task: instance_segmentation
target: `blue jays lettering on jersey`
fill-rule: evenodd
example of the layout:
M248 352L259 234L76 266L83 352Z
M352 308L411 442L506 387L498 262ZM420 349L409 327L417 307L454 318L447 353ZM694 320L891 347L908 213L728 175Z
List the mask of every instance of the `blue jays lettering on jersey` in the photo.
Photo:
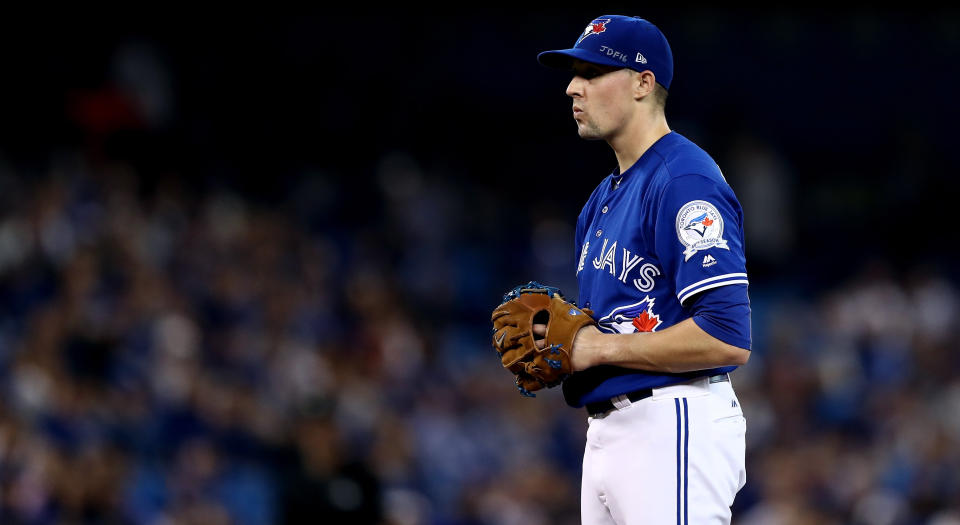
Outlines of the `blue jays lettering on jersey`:
M700 147L676 132L670 132L655 143L625 173L614 172L595 189L578 218L576 244L578 259L579 305L593 309L599 330L610 333L627 333L662 330L693 316L690 308L702 292L727 286L742 286L744 296L748 281L745 266L741 207L714 160ZM577 407L643 388L664 386L694 377L732 371L734 366L681 374L656 373L607 365L601 365L572 375L563 384L566 403ZM746 335L726 341L749 349L749 318L746 314Z

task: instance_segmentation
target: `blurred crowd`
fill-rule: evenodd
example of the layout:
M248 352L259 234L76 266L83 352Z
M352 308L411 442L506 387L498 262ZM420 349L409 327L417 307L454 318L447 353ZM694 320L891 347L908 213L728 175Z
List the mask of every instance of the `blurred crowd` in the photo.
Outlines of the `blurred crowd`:
M960 357L955 350L960 302L955 285L932 267L918 266L898 277L886 263L878 261L865 266L860 275L834 289L818 291L815 300L798 300L770 295L753 307L765 334L757 355L735 374L748 421L748 484L738 500L740 523L960 524Z
M82 155L61 154L41 174L0 166L0 524L257 525L311 523L548 525L579 523L579 471L586 424L584 412L565 407L556 389L530 399L519 397L489 346L488 312L503 290L532 274L574 290L571 218L542 215L515 242L535 247L541 257L526 265L497 256L504 219L482 188L431 177L403 154L385 158L362 202L330 174L310 174L281 201L268 206L225 188L198 189L174 178L147 181L124 162L91 162ZM755 349L750 362L732 375L748 420L748 482L735 504L735 522L745 524L960 524L960 355L955 351L960 301L954 277L932 265L898 269L878 259L838 286L798 290L788 278L751 283Z
M613 161L605 144L585 144L574 135L563 75L536 67L536 52L565 44L594 13L556 9L505 13L472 9L456 16L410 12L358 17L253 12L206 19L169 10L146 17L11 17L1 34L7 74L0 93L0 525L284 525L288 524L459 525L571 525L579 523L579 481L587 414L565 406L557 388L522 398L490 347L489 314L505 290L534 278L576 297L574 223L579 208ZM950 202L957 191L954 118L960 26L956 12L735 10L648 10L644 14L668 30L679 64L667 114L671 125L715 155L743 206L753 322L753 357L731 376L747 417L747 483L734 504L734 523L749 525L960 525L960 295ZM899 105L876 86L876 74L893 63L909 82L898 85ZM804 64L820 58L797 83L795 64Z

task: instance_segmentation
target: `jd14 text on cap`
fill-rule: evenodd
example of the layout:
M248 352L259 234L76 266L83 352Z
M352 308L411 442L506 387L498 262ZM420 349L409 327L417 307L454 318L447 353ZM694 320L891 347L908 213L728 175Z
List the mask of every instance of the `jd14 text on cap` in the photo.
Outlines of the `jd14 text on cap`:
M574 58L588 62L617 67L624 67L639 71L649 70L653 72L657 80L664 88L669 89L673 74L673 59L671 50L663 33L653 24L642 18L617 15L604 15L593 20L584 30L573 47L569 49L546 51L538 54L538 61L545 66L563 69L570 69Z

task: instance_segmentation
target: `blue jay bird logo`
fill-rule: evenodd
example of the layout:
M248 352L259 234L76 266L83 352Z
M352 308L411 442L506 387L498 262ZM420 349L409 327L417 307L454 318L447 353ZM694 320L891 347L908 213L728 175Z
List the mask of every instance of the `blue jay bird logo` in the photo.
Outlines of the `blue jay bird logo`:
M592 22L585 27L583 34L579 38L576 43L577 45L587 37L594 34L598 34L606 31L606 24L610 22L610 19L597 19Z
M683 229L697 232L701 237L705 236L706 230L712 225L714 221L707 217L707 213L704 213L691 220L689 224Z
M646 296L643 300L633 304L616 308L607 315L598 320L599 329L608 333L621 333L654 332L662 323L660 316L653 311L655 299Z

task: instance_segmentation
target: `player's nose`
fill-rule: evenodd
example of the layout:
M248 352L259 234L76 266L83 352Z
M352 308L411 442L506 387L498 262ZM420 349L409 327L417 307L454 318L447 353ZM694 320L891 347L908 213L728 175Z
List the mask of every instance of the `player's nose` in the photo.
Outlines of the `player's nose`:
M586 80L578 75L575 75L571 80L566 90L566 94L571 97L578 97L583 95L583 84Z

